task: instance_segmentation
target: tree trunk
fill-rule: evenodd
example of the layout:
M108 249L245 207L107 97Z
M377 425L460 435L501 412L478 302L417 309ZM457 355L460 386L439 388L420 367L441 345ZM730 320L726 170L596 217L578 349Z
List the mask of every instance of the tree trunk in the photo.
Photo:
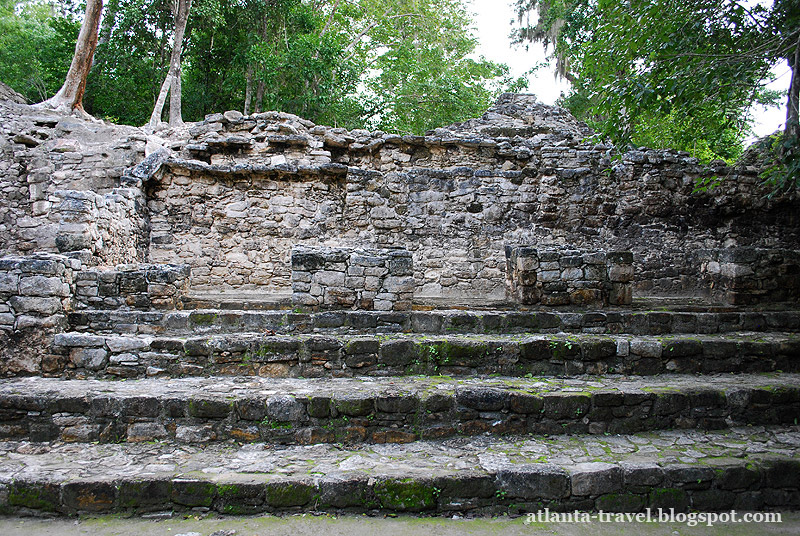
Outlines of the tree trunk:
M103 45L107 44L112 34L117 11L119 7L119 2L116 0L111 0L106 6L106 10L105 14L102 18L102 22L99 31L99 38L97 47L102 49ZM92 67L95 64L96 56L92 60Z
M800 37L794 49L794 54L790 56L788 61L792 75L788 92L787 113L785 128L785 133L787 137L800 137L800 115L799 111L800 101Z
M255 112L257 113L262 111L263 101L263 97L265 89L265 85L263 81L259 79L257 86L256 93L256 97Z
M180 68L182 44L192 0L177 0L177 5L175 11L175 29L169 70L162 85L149 122L149 128L155 128L160 121L168 91L172 88L173 92L179 94L171 99L170 124L180 124L172 121L180 121L180 82L175 82L176 78L180 76ZM172 111L172 102L176 102L178 108Z
M248 63L246 74L246 81L245 96L243 112L245 116L249 115L252 98L253 80L254 72L254 68L252 63Z
M183 125L182 114L182 69L179 62L177 73L171 80L170 97L169 124L171 126Z
M87 0L85 15L76 44L72 61L64 83L56 95L39 104L44 107L71 112L75 110L85 114L82 103L89 72L91 68L95 49L97 45L99 25L103 6L103 0Z

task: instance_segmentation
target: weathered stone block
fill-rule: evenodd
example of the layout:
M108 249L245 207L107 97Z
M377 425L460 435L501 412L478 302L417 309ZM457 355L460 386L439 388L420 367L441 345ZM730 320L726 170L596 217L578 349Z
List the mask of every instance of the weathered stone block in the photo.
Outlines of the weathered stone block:
M459 388L456 393L456 399L457 403L466 407L480 411L497 411L502 409L507 405L509 397L508 392L500 389L482 388L471 388Z
M390 341L381 345L379 355L379 362L383 363L389 366L405 366L410 364L419 354L419 348L415 341L399 340L397 341Z
M287 422L298 422L304 420L306 415L305 407L295 397L288 395L276 395L268 398L266 407L269 418L276 421Z
M10 304L17 314L28 313L33 313L45 315L52 315L63 311L62 301L58 298L48 297L38 297L12 296L9 301Z
M626 283L633 280L634 273L633 266L628 264L626 265L614 264L609 267L608 272L608 279L612 282Z
M15 274L4 273L0 273L0 293L15 294L19 293L19 276Z
M75 347L70 351L70 361L77 367L82 367L91 370L101 370L108 362L108 354L106 350L99 348Z
M613 464L596 462L597 463L584 463L576 464L571 470L571 483L572 495L579 496L595 496L620 491L623 487L623 470L619 467Z
M166 429L163 424L152 422L144 422L140 423L133 423L128 426L127 435L127 441L132 442L144 442L167 438L168 434Z
M561 499L570 495L570 479L568 474L559 467L543 464L530 464L501 469L497 473L497 483L499 488L513 498L530 499Z
M335 409L341 414L355 417L368 415L374 411L374 401L372 398L356 395L345 395L340 397L335 398L333 402Z

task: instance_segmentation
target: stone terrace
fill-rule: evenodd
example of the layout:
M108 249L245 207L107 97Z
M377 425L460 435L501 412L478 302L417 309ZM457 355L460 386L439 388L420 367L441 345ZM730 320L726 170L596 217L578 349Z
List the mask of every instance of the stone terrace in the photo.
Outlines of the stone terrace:
M639 512L648 507L698 511L799 509L800 505L800 255L797 195L763 199L756 166L702 166L683 153L642 149L617 156L564 110L539 104L529 95L505 95L482 117L416 137L323 127L289 114L213 114L200 123L155 132L82 121L0 101L0 186L3 190L0 292L0 512L31 514L184 512L352 512L492 515L550 509ZM712 175L728 177L716 192L692 194L695 179Z

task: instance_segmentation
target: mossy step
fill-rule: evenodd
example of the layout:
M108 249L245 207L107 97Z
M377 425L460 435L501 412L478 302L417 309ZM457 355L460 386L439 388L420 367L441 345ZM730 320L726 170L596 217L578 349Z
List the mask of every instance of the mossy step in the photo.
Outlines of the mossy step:
M95 335L71 332L56 335L48 361L48 370L61 372L70 377L131 378L150 376L250 375L270 377L348 377L364 375L380 377L418 374L464 376L499 374L508 376L606 374L635 374L800 371L800 335L781 333L739 333L735 334L654 336L565 334L465 335L426 335L412 334L362 335L336 334L318 335L278 335L259 333L214 334L188 337L167 336Z
M402 512L494 514L535 512L545 508L557 511L643 512L647 508L679 511L780 510L800 508L800 430L797 426L736 428L723 431L670 431L614 436L552 436L546 439L485 437L422 441L407 445L373 445L366 448L343 448L339 445L293 446L223 443L192 446L170 442L89 445L0 442L0 513L138 513L175 510L209 509L225 514L251 514L263 512Z
M621 433L672 428L724 428L733 424L793 424L800 418L800 374L672 375L644 377L540 378L482 378L460 379L441 377L304 379L272 379L252 377L224 377L138 380L121 382L35 378L0 380L0 438L86 442L137 442L167 439L190 443L223 440L311 443L338 442L404 443L426 438L483 434Z
M465 311L442 310L401 312L355 311L335 311L312 313L285 311L227 310L217 309L174 311L113 311L95 310L77 311L69 315L70 327L76 331L142 334L177 334L263 331L268 330L283 334L319 333L407 333L452 334L466 333L487 334L530 332L558 332L654 335L677 333L694 333L709 334L742 331L773 331L800 332L800 311L695 312L608 310L584 311L505 311L501 310Z

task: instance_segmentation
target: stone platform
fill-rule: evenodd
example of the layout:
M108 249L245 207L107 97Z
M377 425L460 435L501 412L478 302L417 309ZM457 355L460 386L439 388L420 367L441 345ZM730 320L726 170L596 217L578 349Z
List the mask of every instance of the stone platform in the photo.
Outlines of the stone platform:
M504 95L484 117L415 137L330 128L287 114L212 114L203 122L153 134L0 103L0 330L0 514L186 512L414 512L467 515L534 512L543 508L639 512L649 507L707 511L800 509L800 198L793 192L763 200L757 166L703 166L683 153L642 149L617 155L564 111L538 104L531 95ZM697 179L730 176L713 192L693 193Z
M195 446L164 441L134 444L74 444L7 441L0 444L1 487L5 512L88 513L124 512L137 513L171 510L201 512L211 510L227 514L312 511L395 512L502 514L526 513L546 506L554 511L601 510L608 512L640 512L644 507L696 511L787 509L800 507L800 460L800 429L796 426L773 427L753 426L713 432L684 430L608 436L553 435L546 438L517 437L500 439L488 436L417 442L406 445L385 444L343 449L340 445L278 446L261 443L239 444L230 442Z

